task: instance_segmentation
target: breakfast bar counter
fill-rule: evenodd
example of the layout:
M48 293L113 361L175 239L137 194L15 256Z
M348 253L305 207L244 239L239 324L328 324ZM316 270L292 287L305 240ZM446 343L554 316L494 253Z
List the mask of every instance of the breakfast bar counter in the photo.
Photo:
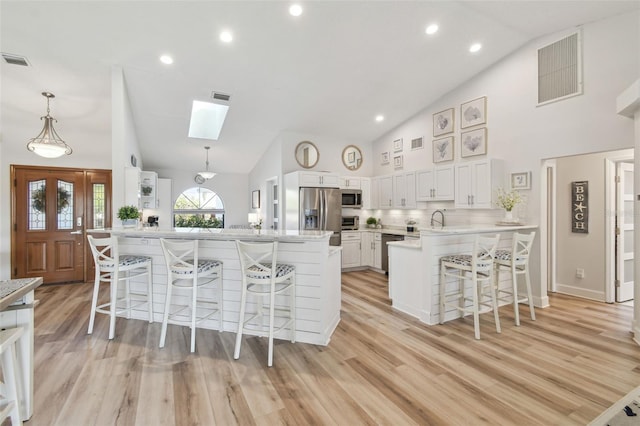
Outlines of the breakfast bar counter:
M419 319L426 324L433 325L439 323L439 298L440 286L439 261L442 256L463 253L471 253L475 236L479 234L500 234L499 248L511 249L513 232L530 233L538 228L534 225L510 225L506 226L490 225L470 225L420 230L420 241L402 241L389 243L389 295L392 300L393 308L411 315ZM508 288L510 284L510 274L501 274L500 287ZM445 321L459 316L458 312L452 311L445 314Z
M294 265L296 269L296 341L326 346L340 319L341 298L340 294L341 286L340 271L341 264L340 247L329 246L330 231L283 231L243 229L178 228L170 229L160 229L153 227L140 229L132 228L95 229L88 232L98 234L110 234L119 238L120 253L151 256L152 260L153 280L153 303L154 321L161 322L164 306L167 282L167 273L160 238L184 240L199 239L199 257L215 258L223 262L224 312L224 331L236 332L239 317L241 280L240 264L235 241L258 242L278 241L278 262ZM132 318L147 320L146 306L141 306L139 310L134 310ZM213 319L202 322L199 327L218 330L217 320ZM134 282L135 290L144 291L146 285L142 277L139 282Z

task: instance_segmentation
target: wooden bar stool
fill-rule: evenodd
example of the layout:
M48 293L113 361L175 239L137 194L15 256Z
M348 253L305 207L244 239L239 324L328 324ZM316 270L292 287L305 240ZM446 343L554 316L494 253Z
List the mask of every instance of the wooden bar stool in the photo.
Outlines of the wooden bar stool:
M268 345L268 367L273 366L273 341L275 333L289 327L291 343L295 343L295 297L295 266L277 263L277 241L266 243L247 243L236 241L237 248L240 260L242 279L240 313L234 353L234 359L239 359L243 330L250 330L261 336L267 336L269 340ZM289 291L288 308L276 308L276 296ZM257 299L255 312L249 312L250 317L245 319L248 293ZM268 319L268 324L264 325L263 299L268 299L269 304ZM281 315L276 317L276 311Z
M153 322L153 297L152 274L152 262L151 257L143 256L120 254L117 237L95 238L90 235L88 237L95 265L95 278L88 334L92 334L96 312L110 315L109 339L113 339L115 335L115 316L126 312L126 319L130 318L131 310L146 303L148 307L149 324ZM136 292L131 290L131 279L147 275L147 293ZM110 285L110 293L109 302L97 305L100 283L107 281ZM124 296L118 299L118 286L121 281L125 282ZM138 304L132 305L132 296L137 299ZM118 307L118 303L124 302L124 306Z
M528 302L530 310L531 319L535 321L535 314L532 296L529 269L528 267L531 250L535 236L535 231L528 234L514 233L511 250L497 250L495 256L495 283L499 300L505 300L512 301L514 306L515 325L520 326L519 311L519 303ZM511 289L499 289L499 274L501 269L511 271L512 286ZM518 286L517 277L524 274L527 297L520 297L518 293ZM502 292L509 297L501 297Z
M440 258L440 324L444 323L447 305L460 311L462 318L465 313L473 313L475 338L480 339L479 317L480 311L480 306L486 307L483 313L493 309L497 333L501 332L498 314L497 296L494 290L492 273L494 268L494 258L499 240L499 233L494 237L486 237L476 236L471 254L448 255ZM458 281L458 289L454 292L446 293L447 277L455 277ZM472 293L471 297L465 296L465 279L470 279L472 283L471 289ZM487 289L490 294L491 304L483 301ZM467 302L471 302L471 306L467 306Z
M16 328L11 328L0 331L0 349L2 374L4 382L2 383L3 389L2 395L5 397L0 399L0 424L10 417L12 425L22 425L20 396L22 392L21 378L22 376L16 354L16 342L23 334L25 330L21 327Z
M159 347L164 348L168 324L187 326L191 328L191 336L190 351L195 352L196 325L218 313L218 331L223 332L224 325L222 261L213 259L199 258L199 240L183 241L172 241L165 239L160 239L165 259L167 271L167 284L165 306ZM176 289L190 290L190 296L186 304L182 303L172 305L172 298ZM203 297L202 292L206 287L215 290L216 297ZM178 308L171 313L172 306Z

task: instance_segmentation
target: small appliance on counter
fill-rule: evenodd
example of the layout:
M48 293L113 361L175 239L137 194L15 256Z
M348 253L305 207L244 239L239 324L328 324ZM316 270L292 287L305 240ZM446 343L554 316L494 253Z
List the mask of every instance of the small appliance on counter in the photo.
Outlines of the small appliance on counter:
M147 221L150 227L151 226L159 226L159 218L156 214L155 216L148 216Z
M342 216L342 222L341 229L344 230L358 230L359 228L359 216Z

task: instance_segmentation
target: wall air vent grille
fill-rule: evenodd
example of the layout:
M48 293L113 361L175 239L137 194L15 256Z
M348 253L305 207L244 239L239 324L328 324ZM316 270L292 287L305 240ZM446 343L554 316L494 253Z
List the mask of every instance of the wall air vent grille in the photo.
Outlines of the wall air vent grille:
M566 37L551 44L538 49L538 106L551 102L582 94L582 72L581 49L581 42L580 31Z
M213 99L225 101L229 101L230 99L230 95L214 91L211 96Z
M26 66L30 66L26 58L21 56L4 53L2 53L2 56L6 63L14 65Z

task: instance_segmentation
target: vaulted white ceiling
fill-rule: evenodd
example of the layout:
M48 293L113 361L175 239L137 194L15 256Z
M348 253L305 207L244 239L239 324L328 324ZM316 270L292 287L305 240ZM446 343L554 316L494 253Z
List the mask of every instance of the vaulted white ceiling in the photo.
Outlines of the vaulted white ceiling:
M1 131L3 140L25 142L40 130L37 119L44 113L45 102L39 92L47 90L57 94L51 112L59 121L58 130L76 151L91 149L91 141L79 136L83 132L109 134L111 127L111 66L118 65L123 69L145 168L194 170L203 165L203 145L212 145L211 165L218 172L249 172L263 152L280 132L289 131L330 136L348 143L367 144L525 43L539 36L639 8L639 1L471 1L323 1L301 2L305 12L297 18L288 14L289 1L5 1L0 2L0 51L24 56L31 62L28 68L2 63ZM187 138L191 101L209 99L213 90L231 95L230 109L219 140L214 142ZM223 28L233 32L234 40L226 45L217 38ZM425 34L427 24L437 22L441 30L431 37ZM467 52L471 42L482 42L483 49L474 55ZM160 54L172 54L175 64L168 66L159 61ZM380 124L373 120L378 113L386 117Z

